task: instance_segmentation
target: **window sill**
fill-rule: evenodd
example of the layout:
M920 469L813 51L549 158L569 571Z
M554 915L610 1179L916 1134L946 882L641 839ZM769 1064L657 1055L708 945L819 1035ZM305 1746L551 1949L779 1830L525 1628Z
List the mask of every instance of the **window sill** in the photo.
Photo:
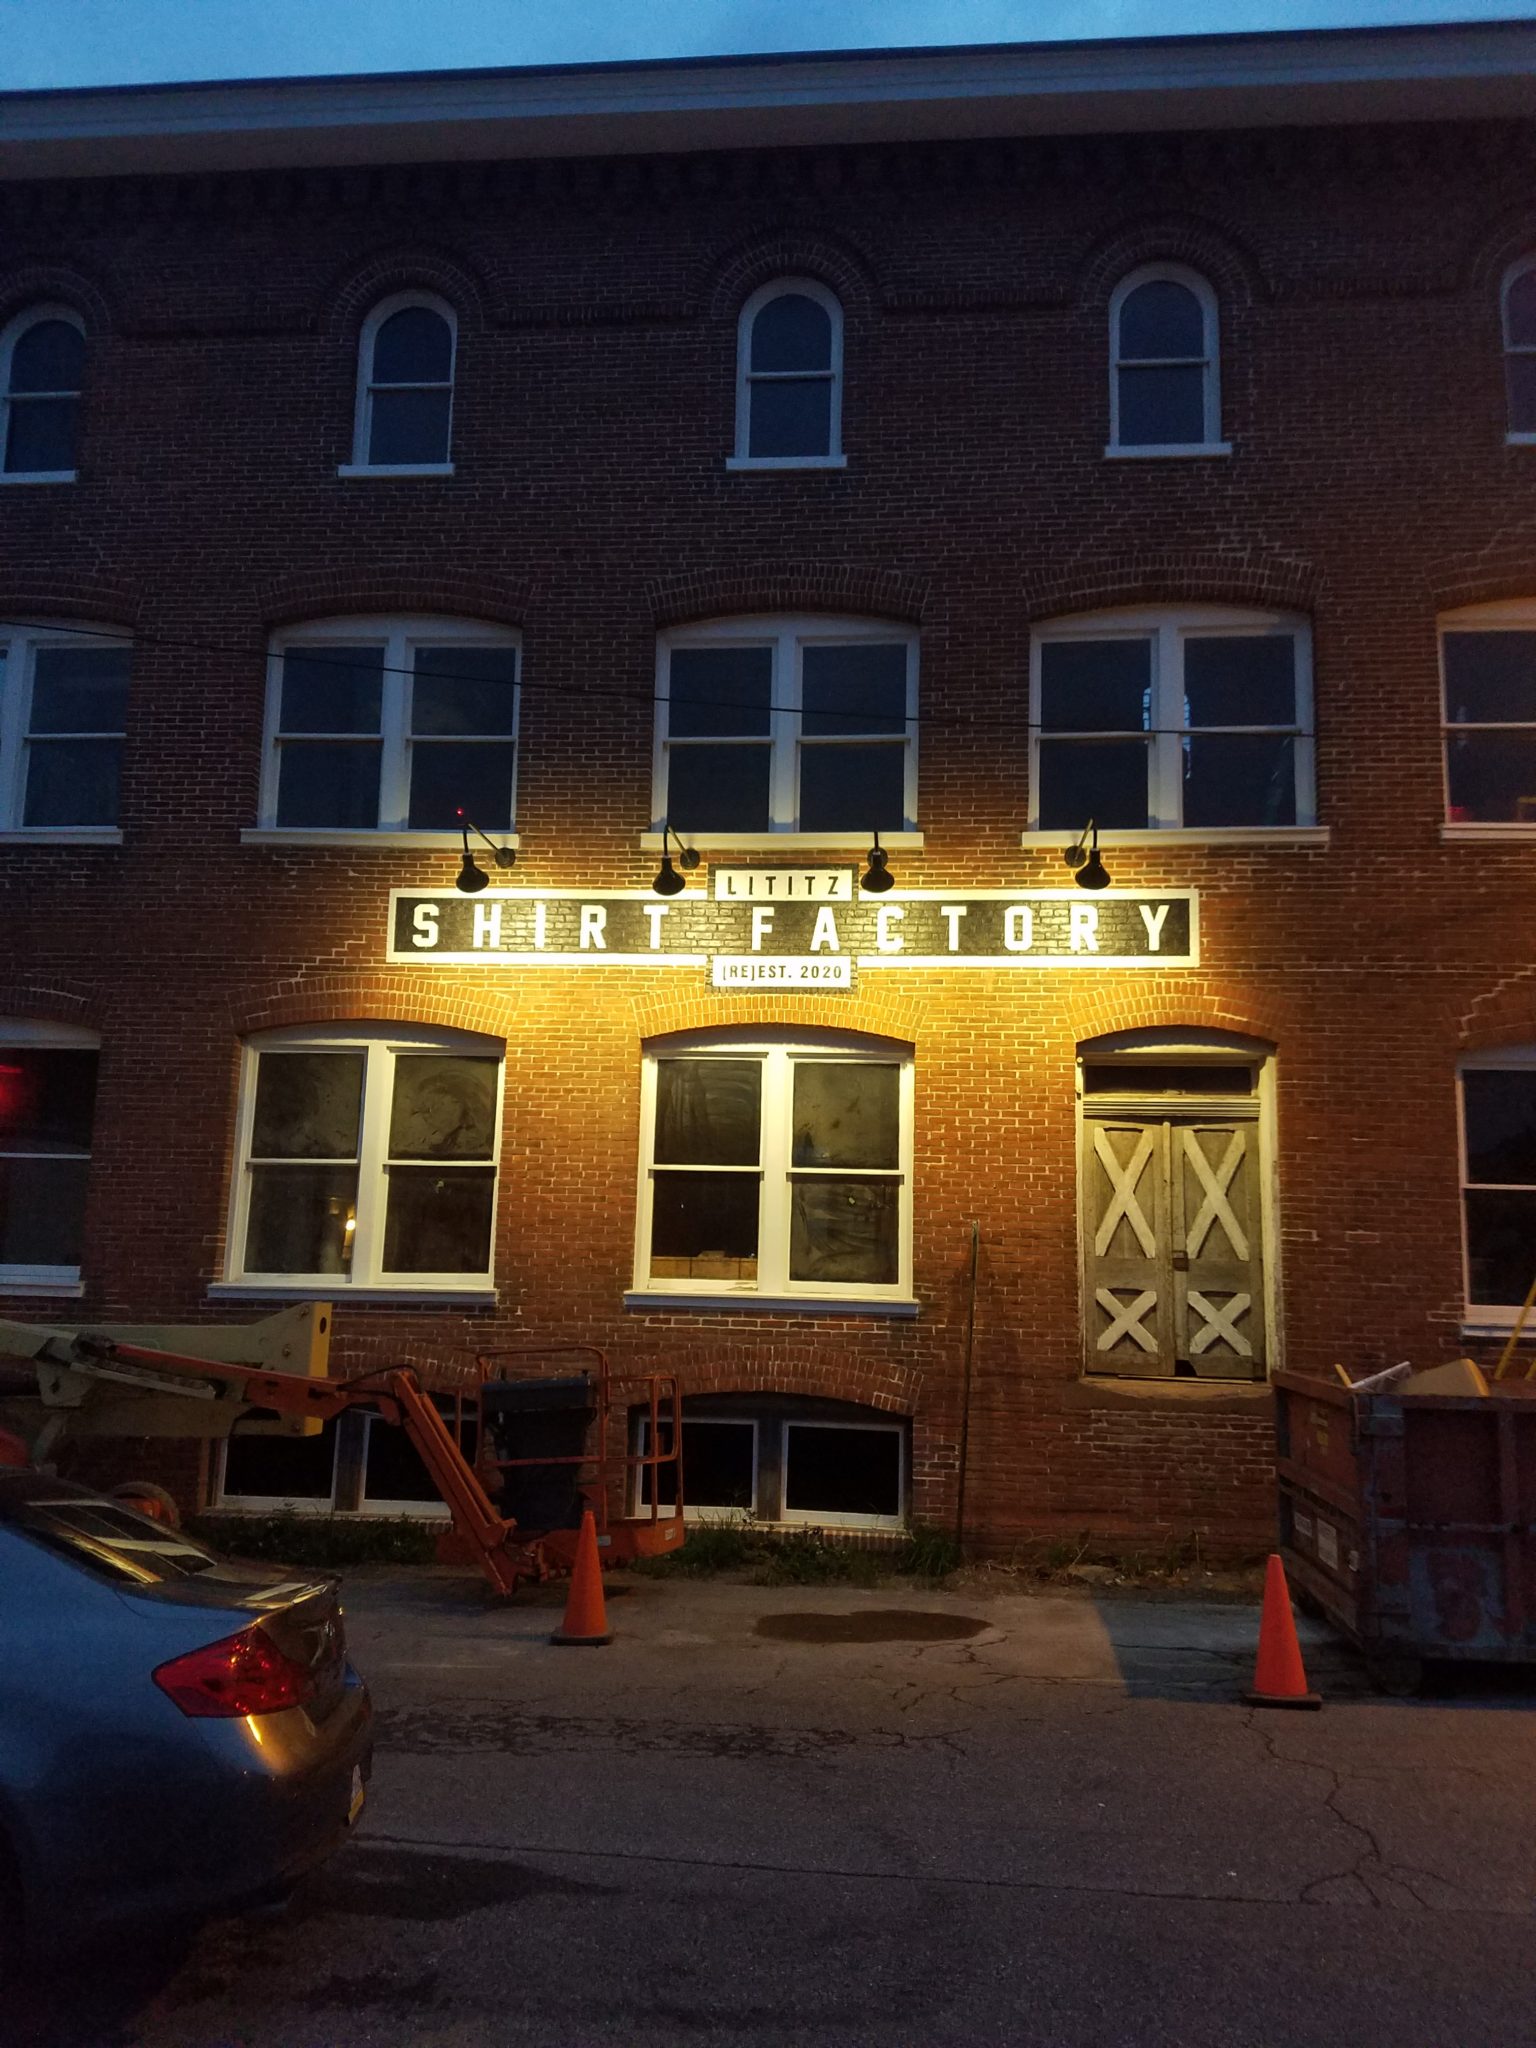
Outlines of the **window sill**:
M120 846L123 842L123 831L115 827L82 826L78 827L41 827L0 830L0 847L81 845L92 846Z
M1152 446L1126 446L1106 445L1103 452L1107 460L1141 460L1186 459L1204 457L1230 457L1234 446L1228 442L1209 443L1156 445Z
M85 1291L84 1283L80 1279L66 1280L59 1279L29 1278L21 1274L0 1272L0 1296L29 1296L68 1299L83 1298Z
M47 472L18 472L0 471L0 484L73 484L77 479L77 472L72 469L67 471Z
M1447 843L1482 843L1502 841L1536 843L1536 822L1496 821L1444 821L1440 827L1440 838Z
M1468 1310L1459 1330L1460 1338L1464 1341L1491 1340L1506 1340L1513 1330L1519 1317L1519 1308L1513 1307L1501 1313L1497 1310Z
M291 1301L322 1300L339 1304L345 1302L454 1305L494 1305L498 1298L494 1285L426 1283L354 1286L338 1279L329 1283L238 1280L210 1283L205 1292L209 1300L260 1300L281 1299Z
M823 1317L861 1316L912 1319L919 1315L919 1303L914 1299L858 1297L826 1298L739 1293L699 1294L634 1289L622 1297L626 1310L663 1310L670 1313L727 1312L747 1315L793 1313Z
M1099 845L1109 849L1164 846L1249 846L1328 847L1332 829L1327 826L1288 827L1147 828L1143 829L1100 830L1097 836ZM1037 848L1061 847L1072 837L1070 829L1047 831L1035 828L1021 833L1020 846Z
M847 466L847 459L845 455L771 458L733 457L726 458L724 467L729 473L754 473L817 470L844 470Z
M331 847L353 852L404 850L461 852L462 838L460 830L424 830L288 828L260 826L242 829L239 835L241 845L276 846ZM490 835L497 843L515 850L520 846L520 836L514 832Z
M1536 446L1536 431L1510 431L1505 437L1506 445L1517 446Z
M673 847L680 844L710 852L784 852L792 855L819 850L857 852L862 858L873 841L871 831L804 833L797 832L737 833L714 831L680 832L674 827L670 835ZM880 833L881 846L892 851L918 852L924 848L924 834L917 829ZM661 853L665 834L659 831L642 832L639 843L641 851Z
M452 463L436 464L396 465L339 465L336 473L340 479L436 477L451 476L456 472Z

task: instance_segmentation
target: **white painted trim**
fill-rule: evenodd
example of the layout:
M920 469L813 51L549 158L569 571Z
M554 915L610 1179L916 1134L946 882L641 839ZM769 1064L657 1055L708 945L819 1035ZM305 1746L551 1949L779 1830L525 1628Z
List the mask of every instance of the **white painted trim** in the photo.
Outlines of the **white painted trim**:
M0 1267L0 1296L36 1296L42 1298L59 1298L78 1299L84 1296L86 1290L82 1280L51 1280L29 1279L23 1277L21 1269Z
M1521 823L1513 821L1447 821L1442 822L1439 829L1441 840L1446 843L1483 843L1536 844L1536 823ZM1468 728L1474 731L1487 728Z
M0 1019L0 1062L8 1048L49 1050L100 1051L100 1033L82 1026L35 1019ZM81 1266L77 1263L44 1266L0 1265L0 1295L33 1295L56 1298L78 1298L84 1295ZM79 1154L38 1152L30 1156L78 1158ZM84 1157L88 1169L94 1152L94 1130L91 1149Z
M352 465L337 472L341 475L451 473L452 419L457 364L458 326L455 309L438 295L418 290L407 290L391 294L372 306L363 322L359 337L355 399ZM371 463L370 452L372 433L373 394L376 388L391 390L412 389L447 390L449 403L445 453L440 465L388 465ZM450 342L449 371L446 380L433 380L425 384L409 382L378 387L373 375L374 353L379 329L395 313L418 307L436 313L448 326Z
M755 473L798 470L842 470L847 468L847 456L842 454L823 456L787 457L753 457L733 456L725 458L724 467L729 473Z
M266 1300L274 1298L296 1301L342 1299L355 1302L413 1304L484 1306L495 1305L499 1298L495 1284L480 1287L416 1281L409 1285L352 1286L341 1276L333 1276L322 1284L310 1284L303 1280L289 1281L279 1278L265 1284L253 1279L211 1282L204 1288L205 1298L212 1300Z
M0 484L71 484L77 481L77 471L73 469L65 471L27 472L22 471L0 472Z
M1221 425L1219 304L1214 290L1207 278L1185 265L1153 262L1134 269L1117 282L1109 302L1110 427L1105 456L1160 457L1231 453L1231 445L1221 439ZM1123 443L1119 426L1121 372L1166 361L1168 367L1200 368L1203 432L1197 443ZM1122 357L1120 346L1121 319L1126 300L1143 285L1160 282L1178 284L1196 299L1201 313L1203 357L1156 359Z
M217 1440L217 1453L210 1511L255 1516L276 1513L327 1515L337 1512L336 1503L340 1431L332 1439L331 1481L330 1490L326 1495L265 1495L229 1494L226 1489L229 1435ZM272 1441L301 1441L275 1437Z
M0 847L18 847L46 845L59 846L120 846L125 842L122 828L84 826L80 827L19 827L0 830Z
M745 301L738 318L735 436L733 456L727 460L727 468L842 466L843 307L836 295L820 280L802 276L784 276L759 286ZM805 297L822 307L829 319L829 361L825 371L806 371L803 377L818 377L830 385L827 449L812 454L792 457L753 457L750 453L752 383L797 374L752 372L750 362L752 330L759 313L775 298L792 295Z
M1159 460L1230 456L1234 453L1233 444L1223 441L1215 441L1208 443L1200 443L1129 446L1105 445L1103 452L1106 459L1121 460Z
M1536 599L1503 599L1456 608L1439 614L1436 624L1440 711L1442 734L1440 757L1442 788L1441 842L1516 841L1536 836L1536 821L1528 823L1512 820L1453 820L1450 816L1450 739L1481 732L1491 734L1536 727L1534 721L1458 722L1450 721L1444 645L1448 633L1480 634L1501 631L1536 632Z
M873 1412L870 1421L830 1420L815 1416L784 1417L780 1431L780 1513L782 1525L875 1530L902 1531L908 1526L909 1462L906 1427L903 1423L883 1418L875 1419ZM898 1511L894 1517L843 1513L833 1510L790 1509L788 1499L789 1431L795 1428L854 1430L896 1435L898 1447Z
M1456 1063L1455 1094L1457 1129L1457 1170L1459 1222L1463 1276L1463 1323L1483 1326L1496 1335L1508 1334L1519 1314L1519 1304L1479 1304L1471 1300L1471 1261L1466 1198L1469 1190L1502 1187L1517 1193L1536 1192L1536 1183L1471 1183L1467 1176L1467 1139L1463 1077L1470 1071L1528 1071L1536 1067L1536 1044L1488 1048L1461 1056Z
M284 828L273 826L244 827L239 835L241 845L331 848L348 852L439 851L461 852L462 838L458 831L432 830L354 830L350 828ZM492 832L496 843L516 850L522 843L517 832Z
M707 1313L725 1312L748 1315L789 1313L834 1318L849 1316L912 1319L918 1316L921 1304L914 1298L884 1298L844 1296L811 1299L803 1296L742 1293L686 1295L652 1288L626 1290L622 1298L626 1310L663 1310L669 1317L696 1311Z
M12 362L17 343L34 327L45 322L61 322L75 329L84 344L87 338L84 322L76 308L63 303L41 302L23 307L0 330L0 482L75 482L77 467L52 471L10 471L4 467L9 431ZM78 454L80 388L62 389L14 395L23 400L68 399L75 405L73 428L74 453Z
M338 465L336 476L346 479L430 477L451 476L456 472L452 461L434 464L377 465L360 463Z
M735 833L707 832L673 834L674 845L680 836L685 845L707 851L783 853L789 855L816 850L858 852L861 862L871 843L871 832L805 833L797 832ZM922 830L881 833L881 847L891 851L922 851L926 840ZM659 853L663 847L663 832L649 829L638 837L641 851Z
M103 822L70 826L29 826L24 823L32 701L37 653L50 648L132 650L131 635L103 625L85 636L63 622L38 621L22 626L0 628L0 844L121 844L123 835L119 824ZM126 738L125 732L110 734L87 733L58 735L60 739Z
M1508 432L1505 436L1506 445L1515 446L1536 446L1536 432Z
M714 1504L693 1505L684 1499L684 1522L714 1521L746 1524L759 1520L760 1490L759 1476L761 1425L757 1416L692 1416L682 1413L683 1426L749 1429L752 1434L751 1472L753 1497L747 1506L737 1507ZM659 1514L675 1512L675 1486L670 1499L661 1500L660 1476L665 1468L660 1465L651 1468L633 1467L629 1514L642 1517L650 1512L650 1504L643 1501L645 1470L652 1472ZM648 1455L650 1414L640 1414L635 1439L637 1455ZM684 1495L688 1481L684 1472Z
M1213 849L1254 847L1325 848L1331 843L1331 826L1314 825L1290 827L1228 827L1188 828L1180 827L1102 830L1097 834L1101 848L1208 847ZM1063 842L1070 843L1074 834L1060 830L1046 830L1036 827L1020 834L1020 846L1036 850L1064 849Z

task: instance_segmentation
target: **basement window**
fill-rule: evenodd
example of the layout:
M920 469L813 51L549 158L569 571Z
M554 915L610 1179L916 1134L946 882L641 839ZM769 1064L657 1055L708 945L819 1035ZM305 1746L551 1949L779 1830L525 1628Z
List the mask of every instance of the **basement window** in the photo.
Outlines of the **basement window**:
M91 1153L98 1056L94 1037L80 1030L21 1023L0 1026L0 1288L17 1291L78 1288Z
M898 1531L906 1526L908 1460L906 1424L856 1404L804 1395L690 1396L683 1419L683 1484L686 1519L708 1522L751 1521L762 1525ZM637 1451L649 1447L649 1415L636 1410L631 1435ZM650 1473L642 1471L634 1489L640 1513L650 1509ZM670 1446L669 1425L662 1422L661 1447ZM663 1466L663 1492L670 1491Z

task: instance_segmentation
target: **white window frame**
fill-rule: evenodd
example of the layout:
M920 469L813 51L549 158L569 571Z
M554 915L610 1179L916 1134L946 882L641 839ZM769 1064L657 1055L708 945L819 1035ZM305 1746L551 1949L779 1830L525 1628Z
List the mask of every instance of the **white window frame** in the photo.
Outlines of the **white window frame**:
M505 1079L505 1043L484 1034L361 1021L251 1033L242 1046L235 1161L229 1213L225 1282L220 1292L278 1294L293 1298L410 1298L421 1295L489 1295L493 1293ZM244 1264L251 1174L251 1145L260 1057L265 1053L362 1051L367 1055L357 1166L358 1194L351 1274L247 1272ZM383 1265L393 1064L396 1056L424 1053L496 1059L497 1081L493 1150L489 1161L463 1162L487 1168L491 1176L492 1196L488 1262L485 1271L448 1273L390 1272Z
M40 650L56 647L132 649L131 635L109 627L93 628L86 634L62 624L40 623L0 629L0 841L120 844L123 836L120 822L74 825L28 825L24 823L36 657ZM57 736L69 740L112 739L123 745L127 729L115 732L83 732Z
M415 614L399 616L355 616L309 621L274 635L268 657L263 763L257 827L242 838L280 839L292 843L329 843L453 847L462 843L459 828L410 828L409 823L411 747L441 742L411 738L415 653L422 646L505 647L515 652L516 664L511 731L452 743L513 745L512 815L515 824L521 747L520 728L522 677L521 635L513 629L479 621ZM355 644L383 644L381 707L379 820L374 827L283 827L277 823L280 772L283 663L288 651ZM366 734L294 734L295 744L313 741L368 742ZM499 842L516 848L519 835L475 819Z
M1490 1049L1461 1057L1456 1070L1457 1173L1464 1323L1471 1328L1504 1331L1512 1329L1521 1311L1517 1304L1480 1304L1472 1298L1470 1244L1466 1196L1470 1190L1485 1188L1536 1192L1536 1183L1471 1183L1467 1176L1467 1135L1463 1079L1469 1071L1528 1071L1536 1068L1536 1045L1519 1045Z
M775 1032L761 1028L755 1033L682 1033L645 1044L641 1070L641 1136L635 1248L635 1285L625 1302L686 1301L696 1306L803 1309L818 1304L877 1309L912 1304L912 1205L914 1064L910 1047L864 1034L808 1031ZM757 1278L751 1280L652 1278L650 1262L658 1062L673 1058L761 1061L764 1071L760 1102L760 1165L719 1170L758 1176L760 1188ZM870 1170L870 1176L893 1181L898 1189L898 1278L892 1283L794 1281L790 1279L790 1183L795 1174L823 1173L828 1177L859 1177L862 1168L803 1169L791 1167L793 1071L797 1061L831 1061L898 1067L898 1166L892 1170ZM769 1200L770 1190L783 1191L780 1199Z
M668 822L669 748L678 743L670 739L670 667L673 650L703 647L772 647L768 735L743 738L700 736L696 744L770 748L769 826L740 832L686 831L689 844L723 849L756 847L785 838L804 846L869 846L872 828L858 827L843 831L802 831L799 822L799 751L804 746L859 744L857 733L804 738L801 733L803 654L808 647L860 644L900 644L906 647L906 726L903 740L871 734L869 743L904 747L903 833L916 832L917 788L919 633L914 629L894 622L801 615L766 614L707 621L670 629L658 635L657 649L652 831L659 834ZM900 845L897 835L881 831L884 844Z
M1119 280L1109 304L1109 436L1105 457L1155 458L1231 454L1231 444L1221 437L1219 306L1213 287L1200 274L1182 265L1157 263L1141 267ZM1200 441L1180 443L1136 443L1123 441L1120 432L1120 383L1122 367L1196 367L1202 370L1203 429ZM1195 296L1201 308L1203 356L1160 359L1121 357L1121 315L1126 299L1141 286L1154 282L1171 282L1184 286Z
M372 308L364 322L359 339L352 460L337 471L342 477L453 475L453 403L456 390L458 324L454 308L439 296L419 291L406 291L389 296ZM449 413L445 459L434 463L384 464L370 461L374 392L378 390L446 390L449 395ZM447 380L378 386L373 374L375 341L382 324L396 313L414 307L429 309L447 321L450 337L450 368Z
M906 1506L908 1498L908 1453L905 1428L900 1422L829 1420L809 1416L782 1420L779 1446L781 1485L780 1511L783 1525L888 1531L903 1531L908 1525ZM854 1430L896 1435L899 1455L898 1510L894 1517L821 1510L791 1509L788 1504L789 1478L789 1438L791 1430L806 1427L819 1429Z
M841 442L844 346L844 317L841 302L827 286L809 277L785 277L763 285L746 300L739 314L737 336L736 414L734 452L725 465L729 470L746 471L846 468ZM815 375L830 383L828 447L823 453L792 456L756 456L750 455L752 386L759 383L805 380ZM805 296L828 312L831 330L829 367L826 372L754 372L750 370L752 330L758 313L773 299L789 295Z
M226 1483L230 1437L222 1438L217 1445L216 1481L211 1505L217 1510L243 1514L288 1513L303 1515L327 1515L346 1511L338 1505L339 1478L345 1418L341 1416L333 1433L330 1490L325 1496L230 1494Z
M72 326L83 338L87 338L85 324L74 308L61 303L27 307L0 330L0 465L4 465L8 445L12 364L15 347L26 332L42 322L57 320ZM1 466L0 483L74 483L77 479L77 468L39 471L14 470ZM72 398L79 405L81 389L26 393L27 399ZM79 416L76 412L76 441L78 449Z
M29 1020L0 1019L0 1063L8 1049L29 1050L74 1050L100 1052L100 1035L82 1027ZM0 1264L0 1294L80 1296L83 1292L81 1264L51 1266ZM87 1155L87 1164L94 1156L95 1131L93 1127L91 1152ZM33 1154L37 1157L62 1156L55 1154ZM6 1157L29 1156L7 1152Z
M1501 336L1506 367L1510 357L1536 357L1536 342L1516 343L1511 339L1509 327L1509 299L1514 285L1524 277L1536 274L1536 253L1519 258L1507 271L1502 282L1500 295ZM1507 425L1506 442L1512 445L1536 445L1536 429L1517 430L1511 425ZM1506 372L1506 421L1509 421L1509 395Z
M761 1423L756 1416L691 1416L685 1413L682 1418L685 1427L725 1427L750 1430L752 1434L752 1498L747 1506L697 1505L684 1498L684 1522L749 1523L759 1520ZM636 1467L632 1491L634 1504L630 1512L641 1516L650 1514L650 1505L644 1502L643 1467ZM638 1421L636 1443L639 1456L647 1455L649 1448L649 1415L642 1415ZM675 1506L675 1498L659 1499L657 1512L663 1515L673 1513ZM661 1493L660 1474L676 1468L660 1465L650 1468L657 1476L656 1492ZM685 1451L684 1490L687 1494L686 1455Z
M1151 640L1151 731L1143 735L1148 753L1148 826L1099 831L1103 845L1152 842L1170 833L1189 840L1293 839L1316 831L1315 731L1310 624L1298 614L1193 604L1106 611L1039 623L1032 632L1030 658L1030 773L1027 839L1036 835L1059 841L1063 828L1040 826L1042 743L1074 737L1065 730L1042 733L1042 649L1065 640ZM1294 825L1184 826L1182 815L1182 740L1225 733L1292 737L1296 817ZM1184 644L1199 637L1291 637L1295 651L1295 724L1288 726L1184 726L1183 659ZM1135 739L1136 729L1081 734L1086 739Z
M1442 836L1448 839L1528 839L1536 835L1536 816L1529 820L1452 820L1449 754L1451 738L1472 733L1536 732L1536 721L1509 720L1474 724L1450 721L1445 666L1445 640L1447 633L1492 633L1500 631L1536 632L1536 599L1520 599L1466 606L1441 614L1437 620L1437 648L1441 724Z

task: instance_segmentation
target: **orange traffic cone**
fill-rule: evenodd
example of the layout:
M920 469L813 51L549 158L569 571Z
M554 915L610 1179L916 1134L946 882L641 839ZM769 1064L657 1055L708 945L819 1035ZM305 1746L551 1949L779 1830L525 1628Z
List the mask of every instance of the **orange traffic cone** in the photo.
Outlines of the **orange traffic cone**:
M1282 1560L1273 1553L1268 1558L1256 1665L1252 1689L1245 1696L1248 1705L1315 1710L1323 1704L1320 1696L1308 1690Z
M589 1508L583 1514L572 1573L570 1589L562 1626L551 1638L552 1644L598 1646L610 1644L614 1640L607 1626L594 1515Z

